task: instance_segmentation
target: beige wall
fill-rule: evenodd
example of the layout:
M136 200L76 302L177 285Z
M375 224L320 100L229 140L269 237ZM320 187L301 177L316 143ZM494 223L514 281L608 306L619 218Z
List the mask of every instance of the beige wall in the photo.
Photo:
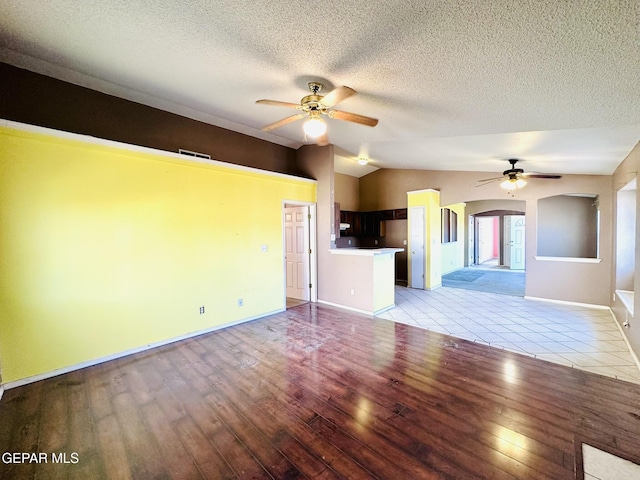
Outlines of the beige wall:
M612 190L616 193L623 187L633 180L638 181L638 172L640 168L640 142L619 166L614 173L613 178L613 186ZM615 302L613 306L616 318L620 324L626 319L629 323L631 327L623 329L636 355L640 355L640 318L640 300L637 294L635 297L634 308L635 315L627 317L624 310L619 302ZM640 244L637 240L640 236L640 223L637 217L640 210L640 196L636 195L636 228L635 235L636 239L635 246L635 277L633 282L634 286L633 290L637 293L640 292L640 255ZM616 268L611 268L611 284L610 295L613 296L613 291L616 285L615 280Z
M612 185L610 176L566 175L560 180L531 180L525 188L514 193L513 198L496 183L481 187L474 187L477 181L493 174L489 172L460 172L382 169L360 178L360 206L362 210L373 210L406 207L406 192L430 188L441 191L441 205L482 200L518 200L526 205L526 269L527 273L526 296L601 305L610 305L613 225ZM599 195L601 214L601 229L600 233L601 261L597 263L546 262L534 259L537 248L537 202L540 198L569 193L591 193Z
M478 213L493 211L504 211L525 212L526 206L526 202L521 200L506 199L504 200L479 200L466 203L465 213L468 215L474 215Z
M341 210L352 211L359 211L359 178L344 174L335 173L334 177L335 187L335 201L339 203Z

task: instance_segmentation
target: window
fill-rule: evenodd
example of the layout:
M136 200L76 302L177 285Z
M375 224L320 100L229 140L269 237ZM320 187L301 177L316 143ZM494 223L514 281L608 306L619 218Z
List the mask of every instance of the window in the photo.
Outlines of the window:
M448 208L441 208L441 243L446 243L457 242L458 231L457 230L458 224L457 213Z

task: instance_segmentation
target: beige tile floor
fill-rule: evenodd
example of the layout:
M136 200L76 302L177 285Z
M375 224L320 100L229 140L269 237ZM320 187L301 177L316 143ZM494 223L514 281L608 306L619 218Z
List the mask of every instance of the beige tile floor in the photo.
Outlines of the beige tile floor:
M640 371L609 310L605 310L531 300L518 297L444 287L429 291L396 286L396 307L383 313L379 317L423 328L531 356L541 359L640 384Z
M640 479L640 465L634 463L598 449L582 443L584 480L636 480Z

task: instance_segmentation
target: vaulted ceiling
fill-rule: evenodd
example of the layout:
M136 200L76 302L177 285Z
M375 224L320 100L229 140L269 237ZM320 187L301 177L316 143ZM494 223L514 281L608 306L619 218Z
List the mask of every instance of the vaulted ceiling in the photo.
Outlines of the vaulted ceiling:
M0 61L294 148L305 143L300 120L266 134L260 128L296 112L282 107L255 104L261 98L297 103L308 92L308 81L321 81L327 90L346 84L359 93L338 104L336 108L380 119L374 128L328 118L329 137L339 155L338 170L360 177L372 167L501 172L508 167L507 158L521 158L525 170L552 173L611 174L640 139L640 3L636 0L559 1L555 0L430 1L420 0L331 0L323 2L280 0L191 0L187 2L147 0L37 0L0 0ZM360 167L353 161L360 155L371 158L371 167Z

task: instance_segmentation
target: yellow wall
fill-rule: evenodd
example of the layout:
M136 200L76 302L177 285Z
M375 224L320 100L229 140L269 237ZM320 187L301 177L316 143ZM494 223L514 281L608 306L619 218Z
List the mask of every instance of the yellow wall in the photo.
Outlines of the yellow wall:
M3 382L11 382L198 331L257 316L284 308L284 283L282 231L282 200L316 202L316 184L308 181L172 159L160 154L144 153L2 127L0 131L0 362ZM238 298L244 299L244 307L237 307ZM205 314L199 314L199 306L205 306Z
M425 207L425 283L425 289L432 289L441 286L441 269L442 265L441 254L441 225L440 202L440 192L432 189L418 191L407 192L407 204L409 209L415 206L421 206ZM409 280L411 277L411 246L410 244L408 249L409 255L408 263L409 269ZM411 225L411 221L409 218L408 231L410 240Z

